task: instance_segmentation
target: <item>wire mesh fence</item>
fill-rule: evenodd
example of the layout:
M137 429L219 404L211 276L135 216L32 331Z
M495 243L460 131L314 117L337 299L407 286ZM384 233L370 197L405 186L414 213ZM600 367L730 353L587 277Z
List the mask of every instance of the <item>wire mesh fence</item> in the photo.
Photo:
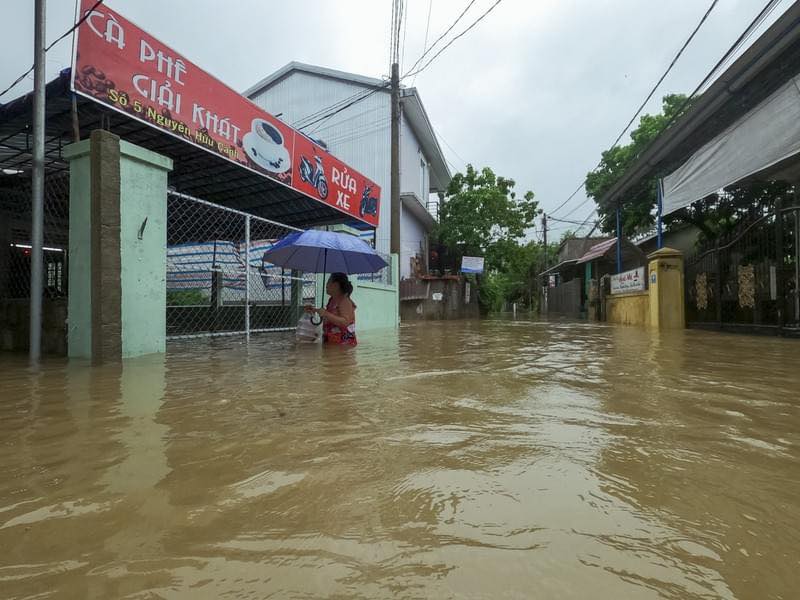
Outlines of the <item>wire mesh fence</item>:
M16 169L2 169L0 173L0 350L26 351L29 346L30 295L32 258L31 237L31 220L32 196L30 172L23 172ZM53 171L46 174L43 199L42 338L42 352L63 355L66 351L66 336L69 228L69 173Z
M316 294L316 279L313 274L285 270L264 260L264 254L277 240L297 229L175 192L169 192L167 207L167 337L172 338L195 336L243 334L294 329L304 304L314 302Z
M364 282L377 283L388 286L392 286L393 284L391 264L391 255L386 253L376 252L387 264L387 266L374 273L357 274L357 280L360 282Z
M31 217L32 197L30 173L4 173L0 179L0 247L0 299L28 299L30 295L31 251ZM69 176L67 172L47 174L45 181L43 211L43 278L43 294L45 298L61 298L67 295L67 280L69 217Z

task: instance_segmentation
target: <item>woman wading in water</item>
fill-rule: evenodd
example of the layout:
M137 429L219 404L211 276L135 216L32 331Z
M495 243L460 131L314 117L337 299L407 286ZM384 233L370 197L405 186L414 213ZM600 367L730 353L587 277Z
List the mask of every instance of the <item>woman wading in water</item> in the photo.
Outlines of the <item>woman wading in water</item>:
M319 314L323 322L323 341L326 343L351 346L355 346L357 342L355 331L355 312L356 306L349 297L354 288L345 273L333 273L328 280L326 287L326 291L330 298L325 309L308 306L305 307L306 312Z

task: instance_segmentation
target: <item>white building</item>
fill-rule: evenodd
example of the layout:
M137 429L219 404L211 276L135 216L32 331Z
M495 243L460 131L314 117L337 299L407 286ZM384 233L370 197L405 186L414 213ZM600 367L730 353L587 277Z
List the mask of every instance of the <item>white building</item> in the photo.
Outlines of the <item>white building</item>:
M326 146L331 153L360 171L381 186L380 222L376 231L375 246L378 251L388 253L390 248L391 213L390 202L390 137L390 93L387 81L300 63L292 62L262 80L243 93L258 105ZM402 88L401 93L400 164L401 218L401 245L400 268L401 279L412 275L412 258L419 254L425 262L428 258L428 236L435 222L437 192L446 190L451 176L431 124L416 88Z

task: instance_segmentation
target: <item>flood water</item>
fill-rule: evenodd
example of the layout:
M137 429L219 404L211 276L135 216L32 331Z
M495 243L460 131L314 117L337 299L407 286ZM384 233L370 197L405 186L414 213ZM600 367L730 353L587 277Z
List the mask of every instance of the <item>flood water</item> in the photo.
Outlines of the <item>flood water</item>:
M800 341L687 331L661 337L639 328L497 320L407 325L398 332L361 335L359 348L349 351L297 345L290 334L254 337L248 347L236 338L174 343L166 356L147 357L101 368L51 359L40 372L29 372L22 357L0 356L0 598L82 598L281 598L792 599L800 596Z

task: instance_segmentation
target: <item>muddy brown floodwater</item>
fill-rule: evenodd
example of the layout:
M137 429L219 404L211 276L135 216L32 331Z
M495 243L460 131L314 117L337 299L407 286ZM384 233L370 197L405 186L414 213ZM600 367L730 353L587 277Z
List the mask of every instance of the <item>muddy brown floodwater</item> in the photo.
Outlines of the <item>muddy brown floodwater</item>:
M290 598L792 599L800 597L800 341L687 331L660 337L639 328L497 320L409 325L396 332L363 336L354 352L296 345L291 335L256 337L248 347L236 339L172 343L168 354L97 368L50 359L39 372L29 372L22 357L0 356L0 597L17 599Z

